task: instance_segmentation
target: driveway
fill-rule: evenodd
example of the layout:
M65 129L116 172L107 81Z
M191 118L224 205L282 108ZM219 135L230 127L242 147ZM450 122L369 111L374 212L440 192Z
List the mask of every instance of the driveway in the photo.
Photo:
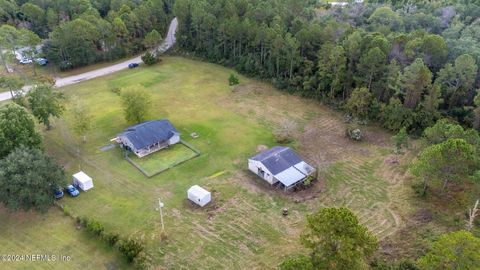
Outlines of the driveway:
M128 68L129 63L137 62L137 63L142 61L140 56L132 58L123 62L106 67L76 75L62 78L56 78L56 87L61 87L74 84L94 78L102 76L116 72ZM171 21L169 28L166 38L163 42L154 53L163 53L169 49L174 45L176 41L175 34L177 29L178 23L177 17ZM0 101L11 99L10 92L4 92L0 94ZM32 87L26 86L22 89L26 92Z

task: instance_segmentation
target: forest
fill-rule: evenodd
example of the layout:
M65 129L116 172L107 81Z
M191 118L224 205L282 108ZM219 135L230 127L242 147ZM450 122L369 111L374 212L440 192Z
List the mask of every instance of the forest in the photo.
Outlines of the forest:
M165 33L170 19L173 0L151 0L147 1L111 0L38 0L22 1L0 0L0 23L30 30L44 40L44 52L47 58L54 62L62 70L88 65L96 62L113 60L144 51L148 46L143 42L148 33ZM6 40L2 47L22 47L22 42L12 34L13 30L4 28L2 36L13 36L10 40Z
M182 48L210 61L234 67L245 74L270 80L278 87L290 92L317 99L336 107L342 108L355 91L363 104L361 115L371 120L378 120L388 129L397 131L404 127L412 134L420 134L423 129L434 124L438 118L450 117L469 127L480 129L480 98L475 99L479 87L480 41L480 1L392 1L388 3L353 4L343 8L331 8L327 5L309 0L284 0L268 1L246 0L225 1L205 0L177 0L173 12L179 18L180 26L179 41Z
M385 128L395 131L405 127L410 134L419 135L425 128L433 125L440 118L449 117L470 128L480 129L480 98L476 98L479 86L480 44L480 1L469 0L451 1L370 1L366 4L358 3L339 8L314 0L278 0L270 1L248 0L158 0L138 1L116 0L36 0L24 1L0 0L0 23L29 29L44 40L44 54L61 69L69 69L101 61L107 61L142 52L148 47L147 34L160 39L168 26L169 19L176 15L180 24L177 36L181 50L190 52L209 61L232 67L247 75L268 80L281 89L319 100L334 107L346 110L364 121L379 121ZM347 101L353 95L363 106L354 111L348 110ZM19 46L13 37L9 44L2 44L3 48Z

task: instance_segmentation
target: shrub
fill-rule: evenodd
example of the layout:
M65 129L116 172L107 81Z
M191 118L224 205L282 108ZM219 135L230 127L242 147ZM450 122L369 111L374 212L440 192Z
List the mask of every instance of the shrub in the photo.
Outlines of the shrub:
M397 268L399 270L419 270L415 263L407 259L405 259L398 263Z
M67 216L71 216L70 206L69 208L66 204L64 207L63 205L63 213Z
M79 216L78 215L75 219L77 225L83 225L83 222L81 217Z
M136 269L147 269L151 268L151 263L147 255L144 251L142 251L134 258L133 263Z
M141 58L143 62L147 65L152 65L158 62L159 61L158 57L153 54L149 52L146 52Z
M121 89L118 87L113 87L115 88L111 88L110 91L115 94L120 95L121 93Z
M87 226L86 225L89 221L88 217L84 216L83 217L79 217L78 220L79 220L79 224L83 226Z
M293 257L288 258L282 262L279 266L279 270L309 270L314 269L311 259L309 257L302 255L298 255Z
M239 80L238 77L236 77L233 73L231 74L230 75L230 76L228 80L229 82L229 86L233 86L239 84Z
M351 140L360 141L363 139L363 134L361 130L359 128L347 127L346 132L345 132L347 137L351 139Z
M425 198L427 195L428 186L425 186L425 183L421 182L416 182L411 185L411 186L415 194L421 198Z
M311 175L309 176L303 181L303 185L306 187L310 186L315 179L315 177Z
M395 146L394 151L395 154L401 154L403 148L408 148L408 135L405 127L404 127L400 129L400 130L397 134L392 137L392 140Z
M162 231L160 234L160 238L162 242L163 241L167 239L168 237L166 233L164 232L166 231Z
M100 236L104 231L105 230L103 225L101 223L94 219L91 219L87 221L85 225L88 232L96 236Z
M103 236L103 240L109 245L113 247L118 241L120 237L119 234L115 233L104 233Z
M131 238L126 240L122 240L118 242L118 248L121 253L125 256L128 262L132 263L134 260L138 255L138 254L144 250L144 244L139 241Z

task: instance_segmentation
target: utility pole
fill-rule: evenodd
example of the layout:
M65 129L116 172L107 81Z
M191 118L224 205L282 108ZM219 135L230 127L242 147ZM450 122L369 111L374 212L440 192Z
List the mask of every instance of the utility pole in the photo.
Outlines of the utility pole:
M164 233L165 230L164 229L163 214L162 209L164 206L163 202L162 204L160 197L159 199L159 207L161 222L162 229L162 233Z

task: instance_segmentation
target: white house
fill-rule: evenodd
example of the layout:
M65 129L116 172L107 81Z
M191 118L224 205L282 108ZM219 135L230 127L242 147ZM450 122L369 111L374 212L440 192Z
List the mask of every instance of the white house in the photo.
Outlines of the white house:
M73 175L73 184L84 191L86 191L94 187L92 178L90 177L82 171L79 172Z
M248 159L248 169L272 185L276 184L279 182L287 189L292 187L301 182L314 173L315 169L304 161L289 147L275 146L258 154L255 156Z
M180 134L171 123L169 120L164 119L162 120L157 120L147 121L130 127L113 139L119 143L125 148L133 152L140 158L172 145L180 142Z
M209 203L211 200L211 193L208 191L197 185L194 185L188 189L187 194L189 200L202 207Z

